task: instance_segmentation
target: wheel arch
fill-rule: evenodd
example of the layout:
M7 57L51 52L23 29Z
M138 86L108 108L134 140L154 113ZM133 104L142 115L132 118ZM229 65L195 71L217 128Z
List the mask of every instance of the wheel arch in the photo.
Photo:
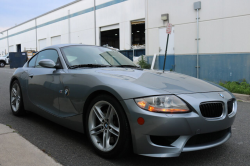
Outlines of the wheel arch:
M13 82L17 80L19 83L22 97L23 101L23 105L26 110L24 99L25 101L24 96L24 94L22 90L23 90L22 87L22 86L21 82L17 76L13 76L11 79L9 87L9 94L11 91L11 86Z
M19 79L15 76L14 75L11 79L9 87L9 90L11 90L11 86L14 81L17 80L19 83L20 85L20 83ZM20 88L21 88L21 87L20 86Z
M6 61L2 60L0 60L0 62L3 62L6 66Z
M86 117L87 110L90 104L91 100L92 100L97 96L103 94L109 95L115 98L118 102L119 103L120 103L116 96L110 92L102 89L98 90L97 90L90 93L86 99L84 103L83 110L83 123ZM85 131L85 128L84 129Z
M92 100L98 95L104 94L114 97L123 109L126 115L126 117L130 125L130 121L129 121L127 109L125 105L121 96L116 92L112 90L113 91L108 90L108 91L103 89L100 89L96 90L89 94L84 103L83 110L83 126L84 124L87 112L87 110L90 104L91 100ZM85 129L85 125L84 128L84 132L86 132ZM131 129L130 130L131 132Z

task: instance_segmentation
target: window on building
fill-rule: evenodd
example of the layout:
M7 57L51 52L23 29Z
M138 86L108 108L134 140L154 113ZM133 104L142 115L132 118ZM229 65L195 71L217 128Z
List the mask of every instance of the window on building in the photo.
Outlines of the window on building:
M119 29L111 29L113 30L109 30L101 31L101 46L107 45L107 46L119 49L120 48L119 37Z
M17 52L21 52L21 44L17 44L16 46L17 50L16 48Z
M131 42L133 46L136 45L144 45L145 43L145 21L135 21L131 22Z

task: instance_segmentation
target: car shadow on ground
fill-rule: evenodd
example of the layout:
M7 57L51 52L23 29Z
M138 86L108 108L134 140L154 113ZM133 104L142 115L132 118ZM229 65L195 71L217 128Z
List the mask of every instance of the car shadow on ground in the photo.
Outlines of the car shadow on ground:
M223 153L227 150L227 144L222 145L214 148L192 152L182 153L179 157L171 158L155 158L142 156L134 154L132 151L127 155L119 158L107 160L98 156L91 147L90 143L85 134L79 133L59 125L33 113L29 112L26 116L21 117L22 120L29 124L36 126L33 134L39 135L42 142L38 142L30 137L24 134L23 136L27 139L32 143L37 146L41 149L59 162L66 165L72 165L61 159L62 155L69 154L73 156L68 156L66 158L77 157L78 160L84 162L84 158L86 158L86 154L88 159L92 158L92 160L96 158L99 161L103 162L104 164L127 165L150 165L159 164L164 165L168 164L181 165L194 165L198 164L201 165L205 163L213 162L220 158ZM67 147L62 154L62 152L58 150L55 157L54 151L50 144L50 139L53 139L56 143L58 145L53 148L62 147ZM42 135L38 133L43 133ZM22 135L22 132L19 133ZM71 153L75 153L74 155Z

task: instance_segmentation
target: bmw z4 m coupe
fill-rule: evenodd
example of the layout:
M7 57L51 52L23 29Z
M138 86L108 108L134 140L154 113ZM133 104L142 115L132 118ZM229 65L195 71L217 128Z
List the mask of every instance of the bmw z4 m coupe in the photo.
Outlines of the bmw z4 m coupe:
M118 52L104 47L84 45L65 44L47 47L36 54L21 68L16 69L10 82L10 104L13 114L17 116L22 115L27 111L33 112L54 122L79 132L85 133L94 148L99 155L109 158L120 156L128 153L130 148L137 154L154 157L177 157L183 152L206 149L217 146L227 141L231 136L231 128L237 112L237 101L231 93L215 84L174 72L141 69L125 56Z

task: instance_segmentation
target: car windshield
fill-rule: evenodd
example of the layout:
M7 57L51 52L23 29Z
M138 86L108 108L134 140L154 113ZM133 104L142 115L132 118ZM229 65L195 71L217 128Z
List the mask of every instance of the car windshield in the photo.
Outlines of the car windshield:
M107 48L95 46L68 46L62 48L62 51L66 60L70 66L95 64L93 65L121 66L132 66L136 67L136 65L129 59L122 54L116 51Z

